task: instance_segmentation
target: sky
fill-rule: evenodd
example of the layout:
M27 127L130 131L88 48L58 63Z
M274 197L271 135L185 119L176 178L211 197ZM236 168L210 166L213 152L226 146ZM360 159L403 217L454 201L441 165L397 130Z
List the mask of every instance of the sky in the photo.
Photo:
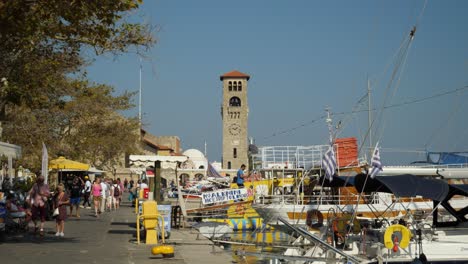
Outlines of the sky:
M421 0L407 1L223 1L215 0L183 1L147 1L132 15L131 20L149 23L155 27L156 44L142 61L142 108L144 128L154 135L175 135L180 137L183 150L194 148L203 151L206 140L208 160L220 162L222 147L222 122L220 112L222 100L222 84L218 76L233 70L238 70L251 76L248 86L249 108L249 134L258 146L301 145L315 145L328 144L328 130L324 118L326 107L330 109L334 124L341 123L338 137L357 137L363 154L370 145L365 135L368 128L367 97L360 101L366 94L369 80L371 85L372 116L376 118L372 127L374 144L379 141L382 163L390 165L406 164L412 161L426 159L421 151L468 151L468 103L468 32L468 1L426 1ZM114 86L117 93L139 90L139 75L140 59L135 53L128 53L119 57L105 56L97 57L88 69L88 75L93 81ZM415 36L406 53L402 53L405 39L414 25L418 25ZM124 113L129 116L138 116L138 107ZM396 69L400 74L392 79L392 73ZM404 54L405 60L398 60L398 54ZM138 105L138 95L133 102Z

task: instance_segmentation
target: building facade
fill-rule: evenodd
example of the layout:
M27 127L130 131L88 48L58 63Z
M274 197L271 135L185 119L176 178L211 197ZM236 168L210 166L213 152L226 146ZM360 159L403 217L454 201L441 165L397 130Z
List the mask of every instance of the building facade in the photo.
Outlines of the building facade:
M223 169L238 169L244 163L248 168L248 115L249 111L247 98L249 75L236 71L231 71L219 77L222 82L223 94L223 99L221 108L221 112L223 128L223 140L222 165Z

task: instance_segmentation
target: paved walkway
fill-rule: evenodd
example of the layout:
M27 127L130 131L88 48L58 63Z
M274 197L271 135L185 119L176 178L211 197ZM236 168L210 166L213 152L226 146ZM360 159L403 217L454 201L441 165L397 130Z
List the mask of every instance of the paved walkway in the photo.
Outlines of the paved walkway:
M83 263L142 264L160 262L181 264L186 263L220 264L225 263L232 263L232 258L230 254L216 247L214 252L210 241L201 237L198 240L196 230L189 229L172 230L170 239L166 243L175 245L175 257L171 259L160 259L161 256L151 256L151 246L143 244L136 245L136 230L134 208L131 208L129 203L124 203L120 210L104 214L99 218L93 217L93 210L80 208L81 218L71 217L65 223L65 237L55 237L55 222L51 221L46 223L45 236L41 237L30 232L6 237L0 244L0 255L1 263L27 264L32 263L40 264L59 263L68 264Z

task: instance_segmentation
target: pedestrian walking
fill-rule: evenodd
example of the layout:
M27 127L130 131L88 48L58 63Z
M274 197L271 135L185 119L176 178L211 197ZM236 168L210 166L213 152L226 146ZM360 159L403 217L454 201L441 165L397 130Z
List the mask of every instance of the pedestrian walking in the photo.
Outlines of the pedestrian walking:
M83 207L85 207L90 210L91 206L89 199L91 194L91 188L92 186L91 181L90 181L88 176L85 176L85 184L84 193L83 197L84 197Z
M113 199L113 193L111 189L112 184L112 180L108 178L105 182L106 186L106 210L110 212L111 210L112 203Z
M81 192L83 188L84 184L80 177L75 176L72 183L70 187L70 212L69 216L75 216L79 218L80 216L79 211L79 207L81 196ZM75 208L75 215L73 215L73 208Z
M102 198L101 194L102 192L102 187L100 183L100 178L96 178L93 185L92 184L92 188L91 192L93 196L93 200L95 212L95 216L97 217L99 216L98 213L100 213L100 206Z
M119 207L121 194L122 190L120 186L117 181L116 179L114 182L114 183L111 188L112 190L112 206L114 210L117 210Z
M54 197L54 208L58 208L59 213L56 217L56 232L55 236L58 236L63 237L64 235L64 229L65 221L67 217L67 209L66 205L70 204L70 200L68 196L64 191L65 187L61 182L57 187L57 192Z
M40 175L36 180L36 182L33 186L29 192L30 201L32 202L32 217L35 227L34 231L37 232L38 228L37 225L37 221L40 220L40 224L39 229L41 237L44 235L44 223L46 219L47 211L47 203L50 193L49 187L44 181L44 176Z
M102 213L105 212L106 207L107 197L108 192L107 185L105 182L105 179L103 179L100 181L101 189L101 197L100 211L98 212Z
M125 187L123 183L120 179L121 178L117 178L117 184L118 184L120 188L119 192L120 191L118 199L119 207L120 205L120 204L122 200L122 196L124 191L125 191Z

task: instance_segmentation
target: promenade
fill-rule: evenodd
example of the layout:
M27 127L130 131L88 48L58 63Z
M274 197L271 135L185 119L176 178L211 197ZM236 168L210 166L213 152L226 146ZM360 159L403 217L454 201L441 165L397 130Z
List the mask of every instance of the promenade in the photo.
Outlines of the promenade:
M55 221L46 222L45 236L41 237L30 232L14 235L8 235L0 244L0 262L5 264L54 263L87 263L139 264L154 263L173 263L177 264L190 263L217 264L232 263L232 256L216 246L214 252L210 241L200 235L198 239L196 229L172 229L171 236L166 242L175 246L175 257L170 259L164 259L160 256L152 256L151 251L152 246L143 244L136 245L136 227L134 210L128 202L124 202L119 210L105 213L99 218L94 218L92 209L80 209L81 218L69 217L65 223L65 237L55 237Z

